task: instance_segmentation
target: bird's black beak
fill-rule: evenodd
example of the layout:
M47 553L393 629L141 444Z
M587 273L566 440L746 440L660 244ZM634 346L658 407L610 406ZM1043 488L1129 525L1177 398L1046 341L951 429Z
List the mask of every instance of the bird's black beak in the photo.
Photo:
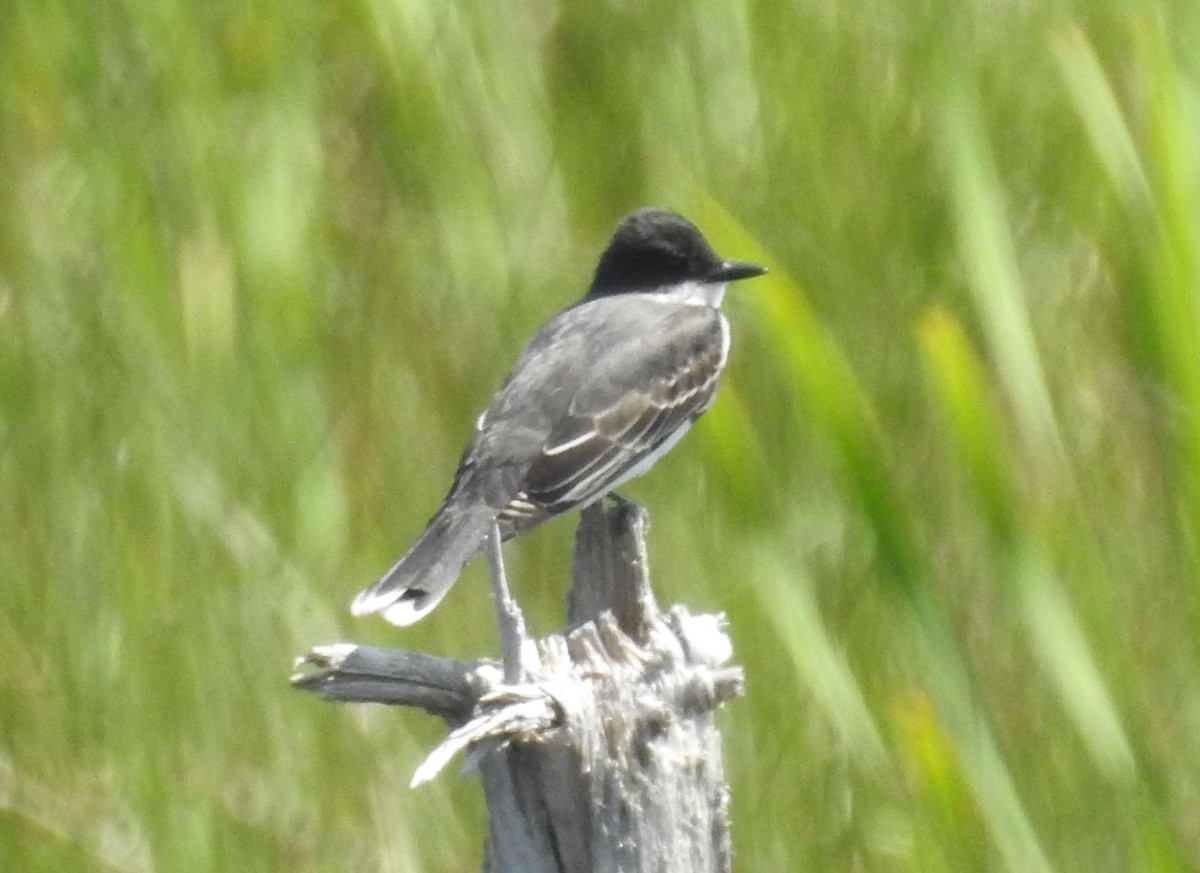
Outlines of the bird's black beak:
M721 262L709 277L709 281L716 282L728 282L755 277L767 272L766 267L754 263L731 260L726 260Z

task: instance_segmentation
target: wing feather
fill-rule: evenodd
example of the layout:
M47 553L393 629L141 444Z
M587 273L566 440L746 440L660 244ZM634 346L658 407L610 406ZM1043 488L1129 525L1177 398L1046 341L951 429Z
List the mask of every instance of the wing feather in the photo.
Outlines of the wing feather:
M563 418L554 425L539 454L532 460L518 501L538 506L549 515L598 499L637 472L708 407L713 398L727 351L727 328L720 312L704 307L678 308L661 326L658 336L614 348L591 370L591 376L581 382Z

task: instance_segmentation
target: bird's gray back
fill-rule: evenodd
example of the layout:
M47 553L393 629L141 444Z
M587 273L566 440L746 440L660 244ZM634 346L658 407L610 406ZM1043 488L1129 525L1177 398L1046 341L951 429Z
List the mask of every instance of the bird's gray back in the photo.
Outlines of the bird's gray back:
M459 467L459 480L478 470L489 469L489 482L475 485L485 490L488 504L502 507L521 490L523 478L552 433L568 417L587 412L578 408L581 401L604 408L633 390L648 390L667 359L697 348L712 348L724 342L723 316L713 307L677 304L653 294L630 294L585 300L564 309L547 321L525 347L477 424Z

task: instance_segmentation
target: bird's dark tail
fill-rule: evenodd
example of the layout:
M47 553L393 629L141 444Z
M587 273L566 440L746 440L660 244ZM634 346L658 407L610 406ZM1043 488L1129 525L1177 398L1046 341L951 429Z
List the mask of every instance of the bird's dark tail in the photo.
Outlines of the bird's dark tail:
M379 612L389 622L401 626L413 624L434 609L456 580L465 564L482 549L496 514L495 510L476 501L466 506L450 498L438 511L418 538L381 578L356 596L351 605L351 611L355 616Z

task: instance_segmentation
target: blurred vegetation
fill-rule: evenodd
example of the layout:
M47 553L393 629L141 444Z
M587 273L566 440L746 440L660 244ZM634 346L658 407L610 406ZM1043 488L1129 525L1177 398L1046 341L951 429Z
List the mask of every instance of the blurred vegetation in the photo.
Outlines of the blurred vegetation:
M773 272L730 295L734 356L717 403L686 442L628 491L651 509L653 570L662 600L727 612L750 695L723 713L738 870L1177 871L1200 869L1200 59L1200 6L1189 0L657 3L376 0L165 3L7 0L0 10L0 870L464 870L478 867L484 822L475 784L450 778L412 792L404 786L440 725L414 713L322 705L287 688L289 659L317 643L347 638L471 656L496 649L482 567L473 565L437 614L406 632L347 616L347 600L406 547L445 490L473 418L529 332L581 291L612 225L623 212L651 202L681 209L729 256L767 261ZM558 626L573 520L565 518L508 547L513 582L539 632Z

